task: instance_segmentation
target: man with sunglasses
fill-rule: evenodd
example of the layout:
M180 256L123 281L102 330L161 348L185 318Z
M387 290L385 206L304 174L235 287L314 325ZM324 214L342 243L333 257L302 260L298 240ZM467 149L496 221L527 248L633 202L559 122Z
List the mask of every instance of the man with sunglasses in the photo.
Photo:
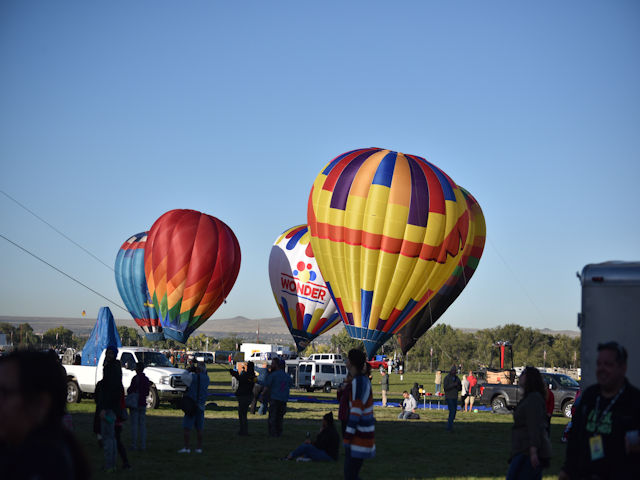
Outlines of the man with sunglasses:
M640 390L631 385L626 378L627 362L627 350L615 341L598 345L598 354L596 372L597 384L586 389L583 394L572 419L573 426L569 434L565 463L559 476L560 480L571 479L640 479L640 443L637 438L640 428Z

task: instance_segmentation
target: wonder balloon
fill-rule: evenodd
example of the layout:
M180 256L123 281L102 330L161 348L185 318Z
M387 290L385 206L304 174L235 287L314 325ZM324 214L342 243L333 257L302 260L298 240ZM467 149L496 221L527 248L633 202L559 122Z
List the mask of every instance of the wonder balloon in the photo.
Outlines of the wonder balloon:
M310 342L336 325L341 321L338 311L328 291L319 269L312 250L307 225L301 225L289 229L279 236L272 247L269 262L269 276L274 297L283 318L296 344L298 351L304 350Z
M368 148L351 151L337 157L326 166L317 177L312 188L308 205L308 221L311 237L311 244L321 271L351 338L362 339L370 359L384 342L412 319L444 284L458 264L469 228L469 215L462 192L446 174L423 158L377 148Z
M150 299L145 276L144 263L144 255L148 232L143 232L134 235L124 242L117 254L114 268L117 287L123 302L135 321L142 329L149 340L154 341L163 340L164 336L158 315Z
M225 300L233 286L238 275L241 258L239 244L232 230L223 222L212 216L192 210L172 210L159 217L150 229L144 256L147 284L152 300L161 320L165 337L185 343L193 331L205 322Z
M483 213L479 205L473 196L465 190L461 188L470 213L470 224L466 242L459 264L455 269L451 276L438 292L416 316L413 320L405 325L397 334L399 345L405 354L414 346L417 341L444 313L457 298L468 284L478 265L484 248L486 233L486 226Z

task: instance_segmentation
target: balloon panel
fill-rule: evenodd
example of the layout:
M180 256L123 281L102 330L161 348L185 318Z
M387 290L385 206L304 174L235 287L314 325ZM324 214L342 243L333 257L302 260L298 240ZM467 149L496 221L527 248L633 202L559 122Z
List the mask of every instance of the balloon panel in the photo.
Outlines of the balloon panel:
M462 192L445 173L421 157L375 148L368 148L348 152L331 161L316 178L309 198L308 219L312 244L318 263L350 335L363 340L369 356L373 355L379 346L414 317L447 280L457 265L468 232L469 218Z
M398 333L398 340L403 353L407 353L415 344L420 337L439 319L465 288L473 275L479 263L484 247L486 235L486 226L483 213L478 203L470 193L461 188L466 200L470 216L470 225L466 243L460 262L448 280L438 292L416 316L413 320L404 326Z
M144 269L144 251L147 239L147 232L142 232L134 235L124 242L117 254L114 268L117 287L123 302L135 321L142 329L149 340L156 341L164 338L160 321L154 306L150 299Z
M326 286L317 264L310 242L310 237L307 225L300 225L287 230L277 238L272 248L269 260L269 275L274 298L283 318L293 337L299 351L303 351L313 339L329 330L340 322L339 314Z
M192 333L214 313L228 295L238 275L241 258L239 244L233 232L226 224L215 217L192 210L173 210L164 214L155 222L150 231L145 252L145 270L149 292L160 317L164 329L165 337L184 343Z

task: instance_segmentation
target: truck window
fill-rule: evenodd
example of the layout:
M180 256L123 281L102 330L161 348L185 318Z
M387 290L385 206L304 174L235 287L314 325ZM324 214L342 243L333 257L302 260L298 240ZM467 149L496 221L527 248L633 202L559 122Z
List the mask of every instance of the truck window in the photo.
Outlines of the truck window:
M577 388L579 388L579 384L573 379L570 377L566 375L559 375L555 376L555 378L562 387Z
M121 356L120 360L123 368L125 368L129 370L135 370L136 364L136 362L132 354L128 352L124 352Z
M155 367L173 367L169 361L166 356L159 352L145 351L147 352L137 352L137 355L140 361L144 364L145 368L150 366Z

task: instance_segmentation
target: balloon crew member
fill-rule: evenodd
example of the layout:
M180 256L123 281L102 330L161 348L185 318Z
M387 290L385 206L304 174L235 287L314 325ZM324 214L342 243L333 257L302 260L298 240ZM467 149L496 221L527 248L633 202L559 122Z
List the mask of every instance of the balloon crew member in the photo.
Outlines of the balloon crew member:
M151 382L144 373L144 365L141 361L136 364L136 374L133 378L127 392L128 396L134 394L137 398L136 407L130 407L130 416L132 440L132 450L138 450L138 444L141 450L146 450L146 411L147 405L146 401L149 394Z
M116 359L118 350L116 346L109 345L105 352L105 359L103 369L102 387L97 398L97 405L101 421L100 426L103 444L104 454L104 469L108 472L114 472L116 467L117 443L115 436L115 424L116 420L121 414L121 397L123 389L122 382L122 371L120 361Z
M238 387L235 393L238 401L239 432L237 433L241 436L249 436L247 414L252 398L254 385L256 382L256 377L253 362L249 361L246 369L240 373L233 369L229 369L229 373L238 380Z
M193 371L183 375L182 380L188 387L185 395L195 402L193 415L186 412L183 418L183 433L184 447L177 452L180 453L191 453L190 444L190 438L191 430L195 427L197 439L197 447L194 453L202 453L202 449L204 418L204 414L209 383L209 378L206 372L206 367L201 363L197 363Z
M452 431L457 409L457 402L458 394L462 389L461 381L457 376L457 367L452 366L449 373L445 378L443 384L443 388L445 393L445 397L449 412L448 421L446 429L448 431Z
M0 357L0 477L10 479L46 479L83 480L90 477L90 468L84 453L72 432L63 426L62 422L66 411L67 385L66 373L55 353L18 350Z
M627 480L640 478L640 390L631 384L626 377L628 355L626 349L616 341L598 345L598 354L596 368L597 383L584 390L576 407L572 420L572 426L569 432L565 463L559 476L561 480L586 478Z
M278 437L282 436L283 426L283 419L286 412L287 402L289 398L291 378L284 370L285 362L278 358L274 358L271 365L272 371L265 381L265 390L264 394L268 396L270 403L269 407L268 428L269 436Z
M352 388L349 403L349 416L343 439L345 451L344 476L345 480L358 480L359 472L365 459L374 457L376 452L375 441L375 420L373 414L373 397L371 384L365 372L366 358L364 352L353 348L348 354L347 366L353 377L351 384Z

